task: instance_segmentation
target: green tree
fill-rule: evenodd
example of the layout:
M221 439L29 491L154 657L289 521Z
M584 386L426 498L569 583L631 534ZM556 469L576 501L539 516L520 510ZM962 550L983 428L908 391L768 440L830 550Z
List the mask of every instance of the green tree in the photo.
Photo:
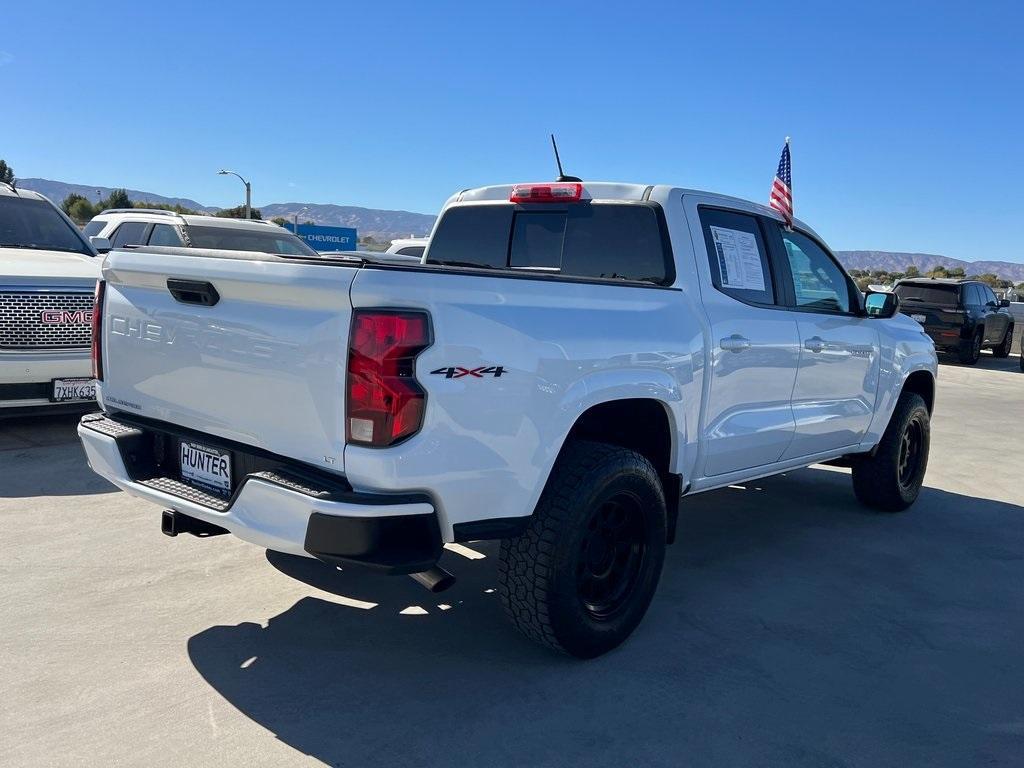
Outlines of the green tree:
M99 211L98 209L85 198L82 198L73 202L66 211L68 216L74 221L80 224L84 224L91 220Z
M15 179L14 171L4 160L0 159L0 182L5 182L9 184L13 184Z
M64 212L77 223L82 224L86 223L98 212L86 197L71 192L62 202L61 207Z
M278 216L271 219L271 222L279 226L283 226L289 222L282 216Z
M1016 285L1017 290L1024 290L1024 282L1022 282Z
M926 276L934 278L944 278L948 277L948 273L945 267L940 265L936 266L927 273Z
M947 270L947 275L951 278L965 278L965 272L962 267L956 267Z
M109 209L117 209L134 208L133 204L128 195L126 189L115 189L104 199L98 202L98 207L100 210Z
M84 196L74 193L70 193L63 200L60 207L67 215L71 216L71 209L81 201L88 203L88 201Z
M245 218L245 205L240 205L233 208L223 209L217 212L215 216L227 218L236 218L241 219ZM253 219L262 220L261 212L256 208L251 208L251 218Z
M906 274L905 272L907 278L915 278L920 276L919 268L915 265L911 264L906 269Z

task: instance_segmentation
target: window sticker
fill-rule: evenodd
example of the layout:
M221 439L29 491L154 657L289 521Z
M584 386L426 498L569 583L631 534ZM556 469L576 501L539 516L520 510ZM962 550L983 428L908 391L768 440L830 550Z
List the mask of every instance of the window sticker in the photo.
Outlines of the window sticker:
M710 228L715 248L723 287L746 290L761 291L766 290L762 261L755 234L743 231L712 226Z

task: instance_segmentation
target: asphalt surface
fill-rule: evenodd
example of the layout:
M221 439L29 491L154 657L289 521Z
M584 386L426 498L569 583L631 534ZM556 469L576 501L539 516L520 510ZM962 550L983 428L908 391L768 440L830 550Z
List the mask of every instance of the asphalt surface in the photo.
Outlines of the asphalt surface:
M812 468L696 497L686 503L656 598L645 621L625 647L589 663L557 657L521 638L506 625L495 593L495 546L474 545L483 558L448 551L445 564L460 580L450 591L434 597L405 577L371 576L265 552L227 536L204 540L160 535L158 509L117 492L87 469L69 417L0 422L0 764L7 766L509 765L589 766L967 766L1024 764L1024 432L1020 427L1024 382L1016 357L1000 362L986 355L977 369L942 365L926 489L911 512L895 515L873 514L856 505L846 470Z

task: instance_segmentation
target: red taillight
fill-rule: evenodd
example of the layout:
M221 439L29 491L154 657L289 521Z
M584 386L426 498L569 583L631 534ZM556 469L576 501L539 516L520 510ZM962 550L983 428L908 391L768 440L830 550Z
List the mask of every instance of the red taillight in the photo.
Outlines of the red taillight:
M94 302L91 321L91 349L92 371L93 378L99 381L103 381L102 349L101 344L103 307L105 291L105 280L99 280L96 284L94 296Z
M577 202L581 199L583 187L582 183L534 183L530 184L518 184L513 186L509 200L516 203L540 203Z
M379 447L391 445L417 432L421 428L424 411L425 393L416 380L414 367L416 356L431 343L429 320L425 313L411 311L355 310L353 314L349 351L347 378L346 435L349 442Z

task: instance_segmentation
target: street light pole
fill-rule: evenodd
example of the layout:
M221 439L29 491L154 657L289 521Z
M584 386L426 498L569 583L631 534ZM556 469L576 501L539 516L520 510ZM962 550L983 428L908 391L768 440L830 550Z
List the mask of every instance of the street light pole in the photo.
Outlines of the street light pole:
M294 214L294 234L298 235L299 215L303 213L308 210L308 205L299 211Z
M246 192L245 215L245 219L251 219L251 184L239 174L233 171L222 169L218 171L218 175L234 175L243 182Z

